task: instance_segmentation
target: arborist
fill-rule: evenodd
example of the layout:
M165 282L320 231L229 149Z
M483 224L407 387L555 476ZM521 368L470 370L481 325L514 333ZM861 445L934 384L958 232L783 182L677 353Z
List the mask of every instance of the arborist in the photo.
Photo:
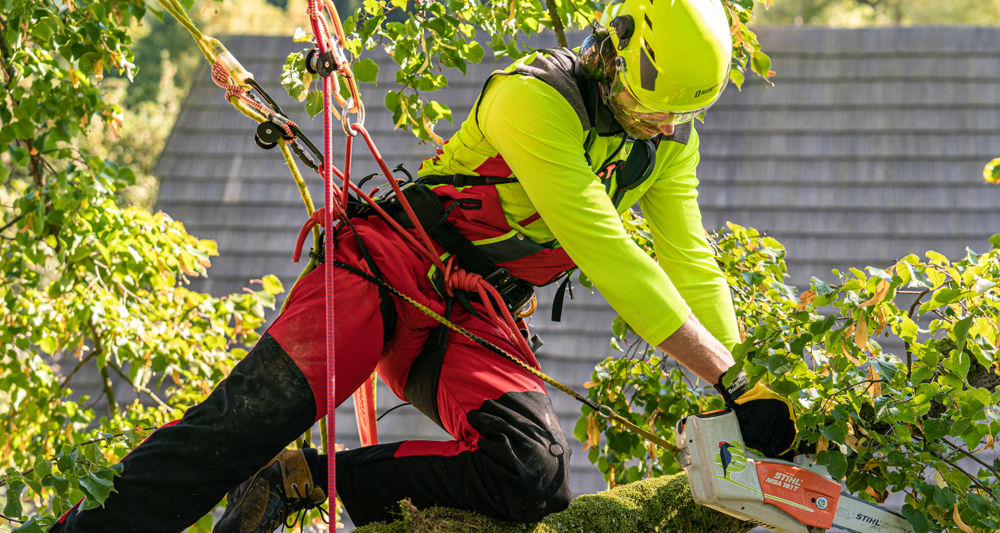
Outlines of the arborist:
M558 280L571 268L580 268L635 331L720 391L737 413L747 445L774 456L787 452L796 437L790 404L762 385L750 388L742 377L726 388L720 378L735 363L729 351L739 340L729 289L705 238L697 200L699 136L691 121L717 102L729 79L732 45L727 16L719 0L625 0L613 2L581 48L538 51L491 75L461 129L419 169L419 179L403 191L449 266L457 263L461 270L441 272L378 216L358 205L349 222L327 232L326 245L335 247L336 264L321 265L295 285L281 314L250 352L202 403L187 410L181 420L159 429L122 461L123 470L103 508L67 512L52 532L181 531L208 512L228 493L228 504L215 532L271 532L297 511L322 504L326 497L326 457L311 449L284 449L327 411L323 269L336 268L336 376L336 403L341 403L375 370L398 397L414 404L452 435L451 441L407 441L336 452L336 490L355 525L390 519L398 501L407 498L417 507L442 506L466 509L508 521L535 521L570 504L570 449L541 380L389 293L379 280L536 368L535 354L502 333L479 293L456 291L448 276L481 276L499 290L510 313L525 305L534 287ZM618 215L638 203L649 223L658 260L651 259L628 236ZM390 197L381 205L404 225L408 222Z

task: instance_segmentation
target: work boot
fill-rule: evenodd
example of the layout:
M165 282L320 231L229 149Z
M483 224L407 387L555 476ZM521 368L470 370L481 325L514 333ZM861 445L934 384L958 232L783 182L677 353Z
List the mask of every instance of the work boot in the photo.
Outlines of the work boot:
M269 463L246 481L228 492L225 512L213 529L213 533L270 533L287 522L287 518L295 512L314 508L324 503L327 499L323 490L315 484L303 449L284 449Z

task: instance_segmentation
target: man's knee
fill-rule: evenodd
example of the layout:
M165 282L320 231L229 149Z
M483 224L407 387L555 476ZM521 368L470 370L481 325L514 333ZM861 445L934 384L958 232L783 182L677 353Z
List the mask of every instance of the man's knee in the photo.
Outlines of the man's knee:
M571 499L571 492L569 487L570 449L546 395L535 392L509 393L498 399L486 402L480 409L470 414L470 420L483 437L479 444L480 449L488 459L487 475L494 479L493 514L502 519L525 522L536 521L548 514L566 509Z
M554 440L545 445L534 446L529 454L519 454L523 467L520 486L512 487L512 499L519 504L513 506L515 511L512 515L505 518L510 520L532 522L540 520L546 515L563 510L568 506L572 498L569 482L570 451L566 442L563 438L561 442Z

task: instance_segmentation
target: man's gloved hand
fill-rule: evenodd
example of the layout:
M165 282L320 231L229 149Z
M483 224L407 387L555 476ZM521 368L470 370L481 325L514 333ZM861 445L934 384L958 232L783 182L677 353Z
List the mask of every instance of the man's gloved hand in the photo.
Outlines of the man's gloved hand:
M789 459L797 434L795 419L789 400L773 392L763 382L749 388L745 374L741 373L728 388L722 385L722 378L715 387L723 397L726 407L735 411L745 444L769 457Z

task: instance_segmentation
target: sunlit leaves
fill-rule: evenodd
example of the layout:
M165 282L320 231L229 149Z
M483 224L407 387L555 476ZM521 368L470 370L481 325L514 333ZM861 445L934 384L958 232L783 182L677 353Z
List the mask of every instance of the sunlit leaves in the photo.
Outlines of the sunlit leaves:
M553 20L545 2L482 2L478 0L410 2L406 0L363 0L353 13L342 13L346 18L343 23L347 38L346 49L353 57L352 69L359 82L375 82L379 66L363 53L380 49L396 64L393 70L398 87L392 89L392 103L387 101L396 128L410 131L419 138L441 144L445 140L433 132L437 120L452 118L436 112L438 103L426 95L447 86L447 76L467 73L469 64L479 64L487 55L482 43L486 43L495 57L519 58L531 51L526 39L543 32L552 32L557 22L565 28L586 30L595 19L591 14L604 9L604 3L593 0L574 0L555 3L557 21ZM762 50L756 35L747 27L752 11L752 3L745 0L725 0L732 23L734 57L730 77L737 87L741 87L748 67L766 80L774 75L770 58ZM313 117L322 109L314 100L318 90L309 88L317 79L306 72L302 54L294 53L286 61L282 82L295 99L307 102L306 111ZM297 40L307 40L307 36L296 33ZM571 48L580 43L568 43Z
M1000 158L995 158L985 165L983 172L983 176L986 183L995 184L1000 184Z
M264 310L284 288L274 277L264 277L264 288L218 298L190 291L185 285L193 277L206 275L217 244L190 236L178 221L122 201L123 192L136 181L136 172L85 149L84 127L121 128L119 111L99 84L107 69L128 76L132 57L127 29L145 12L145 3L137 0L110 0L69 9L65 3L14 1L3 6L0 54L5 71L0 120L3 172L0 253L0 411L6 416L0 428L0 490L5 517L26 522L18 531L38 531L85 496L84 508L98 506L107 497L120 467L111 466L148 433L203 397L243 353L236 346L256 341ZM104 373L133 387L146 402L123 405L121 395L114 402L106 390L99 398L75 397L72 390L87 367L92 374Z

